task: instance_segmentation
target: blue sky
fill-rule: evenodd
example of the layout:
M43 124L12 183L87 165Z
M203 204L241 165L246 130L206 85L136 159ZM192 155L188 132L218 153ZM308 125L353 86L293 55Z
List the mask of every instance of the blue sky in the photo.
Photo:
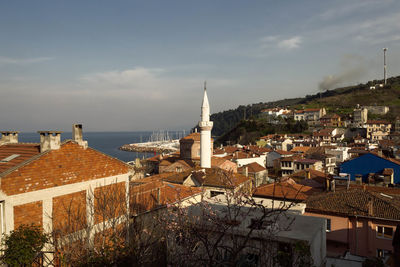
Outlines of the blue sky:
M344 85L350 85L382 77L382 47L388 47L388 76L400 76L400 1L391 0L319 1L236 1L232 0L204 1L116 1L0 1L0 128L6 130L34 131L52 129L69 130L73 122L82 122L86 131L122 131L190 128L199 121L203 80L207 81L212 113L248 104L301 96Z

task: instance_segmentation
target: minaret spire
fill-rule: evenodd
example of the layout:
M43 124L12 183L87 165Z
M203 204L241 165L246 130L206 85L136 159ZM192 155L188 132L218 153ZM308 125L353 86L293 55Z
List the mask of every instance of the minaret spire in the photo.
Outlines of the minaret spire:
M211 168L211 156L212 152L211 141L211 130L213 126L213 123L210 119L210 110L209 103L207 95L206 86L206 80L204 83L204 93L203 100L201 108L201 120L199 123L200 133L201 131L200 140L200 164L202 168Z

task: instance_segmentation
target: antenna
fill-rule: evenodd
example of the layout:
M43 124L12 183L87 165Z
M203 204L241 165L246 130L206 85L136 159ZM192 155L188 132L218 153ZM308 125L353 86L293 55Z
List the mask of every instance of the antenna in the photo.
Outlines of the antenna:
M384 85L388 84L387 83L387 79L386 75L387 77L386 62L386 54L387 48L383 48L384 56Z

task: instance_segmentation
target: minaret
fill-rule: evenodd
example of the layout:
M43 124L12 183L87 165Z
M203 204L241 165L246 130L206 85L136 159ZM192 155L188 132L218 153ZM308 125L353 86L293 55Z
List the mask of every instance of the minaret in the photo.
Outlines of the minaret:
M213 126L213 122L210 119L210 111L208 99L206 89L206 81L204 84L204 93L202 105L201 110L201 120L199 123L200 132L201 136L200 141L200 166L203 168L211 168L211 150L212 152L211 143L211 130Z

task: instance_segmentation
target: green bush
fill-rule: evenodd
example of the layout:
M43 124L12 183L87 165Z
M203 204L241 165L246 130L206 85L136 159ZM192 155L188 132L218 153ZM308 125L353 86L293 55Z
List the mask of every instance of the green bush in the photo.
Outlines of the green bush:
M11 231L9 235L4 235L3 244L6 248L2 260L5 263L9 266L21 266L28 265L32 264L32 263L49 239L48 235L44 234L41 227L33 225L21 225L15 230Z

